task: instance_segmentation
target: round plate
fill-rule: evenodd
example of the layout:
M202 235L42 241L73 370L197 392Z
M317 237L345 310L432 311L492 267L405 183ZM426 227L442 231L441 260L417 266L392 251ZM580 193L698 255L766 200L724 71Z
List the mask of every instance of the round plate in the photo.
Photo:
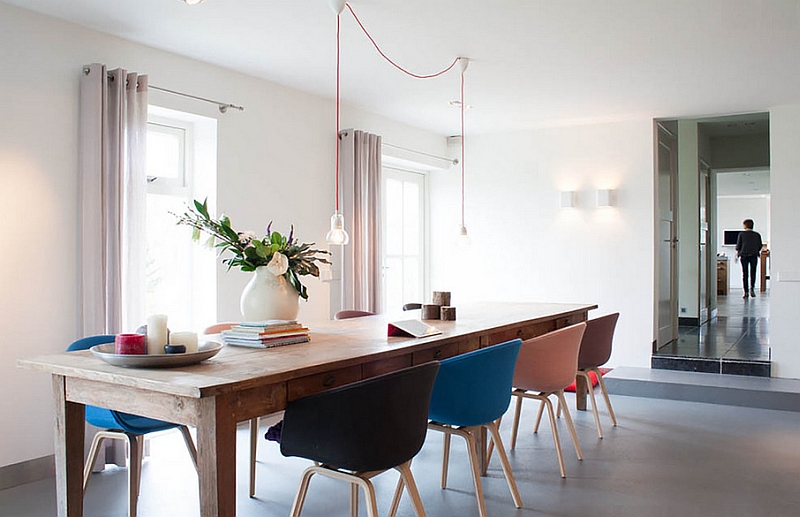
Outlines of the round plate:
M90 348L91 353L112 365L139 368L163 368L184 366L198 363L214 356L222 349L223 345L217 342L209 341L199 345L198 352L177 354L140 355L134 354L115 354L115 343L110 343L97 345Z

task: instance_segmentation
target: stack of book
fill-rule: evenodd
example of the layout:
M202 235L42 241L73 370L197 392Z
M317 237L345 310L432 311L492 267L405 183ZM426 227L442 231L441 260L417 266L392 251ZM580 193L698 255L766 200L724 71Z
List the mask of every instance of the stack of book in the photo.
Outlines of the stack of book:
M269 320L258 322L243 322L234 326L230 330L222 331L222 339L226 345L245 346L260 348L268 348L300 343L310 342L309 329L296 321L284 320Z

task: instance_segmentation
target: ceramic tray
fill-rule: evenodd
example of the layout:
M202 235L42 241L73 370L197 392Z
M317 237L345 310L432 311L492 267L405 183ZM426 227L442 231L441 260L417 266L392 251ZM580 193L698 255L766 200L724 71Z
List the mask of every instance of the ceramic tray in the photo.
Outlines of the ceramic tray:
M112 365L139 368L163 368L184 366L198 363L214 356L222 349L223 345L217 342L208 341L199 345L198 352L177 354L140 355L126 354L115 354L115 343L110 343L97 345L90 348L91 353Z

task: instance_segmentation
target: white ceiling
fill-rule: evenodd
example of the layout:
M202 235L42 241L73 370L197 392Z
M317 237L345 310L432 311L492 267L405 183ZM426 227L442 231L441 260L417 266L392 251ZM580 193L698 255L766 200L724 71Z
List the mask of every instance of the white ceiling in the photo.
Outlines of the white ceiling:
M441 69L459 55L473 59L467 74L467 103L476 107L467 113L467 132L488 132L583 122L609 121L634 117L680 117L763 111L774 105L800 102L800 0L352 0L351 5L384 50L397 62L421 74ZM124 38L215 64L328 97L334 94L335 17L326 0L210 0L191 7L178 0L1 0ZM342 16L342 96L345 101L404 122L445 134L458 134L458 110L447 105L449 100L458 98L459 80L456 70L441 78L425 81L408 79L381 60L346 10Z

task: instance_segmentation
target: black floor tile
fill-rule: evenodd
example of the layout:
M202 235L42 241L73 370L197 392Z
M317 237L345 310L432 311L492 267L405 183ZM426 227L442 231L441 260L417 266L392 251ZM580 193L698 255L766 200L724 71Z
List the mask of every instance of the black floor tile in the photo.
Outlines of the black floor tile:
M677 339L661 348L652 356L651 366L656 369L665 369L714 373L727 373L743 375L769 375L770 348L769 331L769 293L760 293L755 297L742 300L740 290L733 290L731 295L726 297L718 297L718 306L717 317L699 326L679 326Z

